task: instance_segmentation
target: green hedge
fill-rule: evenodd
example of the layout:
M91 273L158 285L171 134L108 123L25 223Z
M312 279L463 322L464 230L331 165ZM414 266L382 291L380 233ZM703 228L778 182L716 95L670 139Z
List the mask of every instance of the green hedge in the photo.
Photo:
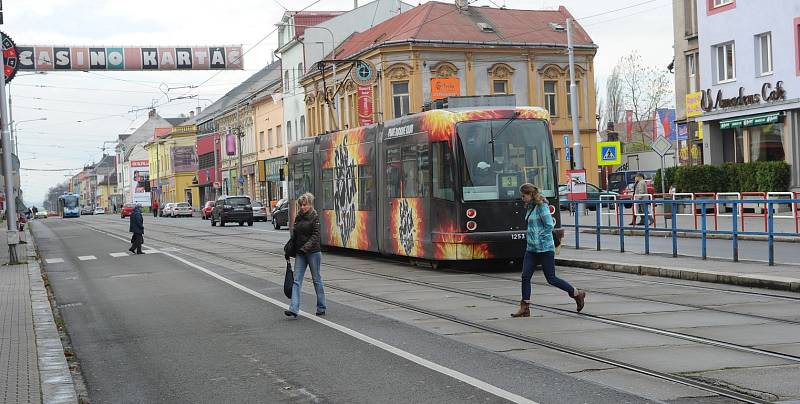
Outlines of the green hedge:
M671 185L675 185L677 192L784 192L788 190L791 178L790 165L783 161L771 161L767 162L735 163L726 163L718 165L705 165L670 167L664 171L666 190L661 190L661 170L657 171L653 184L656 190L667 191Z

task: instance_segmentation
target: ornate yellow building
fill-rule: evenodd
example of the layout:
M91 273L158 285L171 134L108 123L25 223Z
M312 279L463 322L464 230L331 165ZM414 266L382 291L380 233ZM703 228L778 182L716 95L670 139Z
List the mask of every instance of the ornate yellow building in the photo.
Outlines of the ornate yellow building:
M337 59L336 90L330 62L320 71L314 65L301 81L306 93L306 137L371 122L378 122L422 111L425 104L444 97L463 95L514 95L517 105L539 106L550 110L551 127L562 183L566 180L565 171L570 168L564 145L564 135L569 135L569 144L573 144L566 32L561 29L571 15L564 7L553 11L497 9L486 7L470 7L460 8L453 4L429 2L386 21L365 32L354 34L325 59ZM575 23L573 31L579 122L584 164L589 182L598 184L596 148L596 104L593 60L597 47L581 27ZM370 69L374 66L373 79L363 80L370 72L360 71L349 60L367 61ZM371 102L371 114L366 114L363 105L365 99Z

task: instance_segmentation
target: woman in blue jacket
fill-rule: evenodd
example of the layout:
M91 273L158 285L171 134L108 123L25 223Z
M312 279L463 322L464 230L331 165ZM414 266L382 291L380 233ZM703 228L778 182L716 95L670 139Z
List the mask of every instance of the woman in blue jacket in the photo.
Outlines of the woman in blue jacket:
M577 303L577 312L583 310L586 292L582 290L573 288L569 283L557 277L555 273L555 245L553 237L554 220L549 211L547 200L541 195L538 188L529 183L525 183L519 188L527 208L526 214L527 232L526 237L527 245L523 261L522 280L522 298L519 309L516 313L511 314L512 317L530 317L531 279L535 268L540 265L549 284L557 287L568 293Z

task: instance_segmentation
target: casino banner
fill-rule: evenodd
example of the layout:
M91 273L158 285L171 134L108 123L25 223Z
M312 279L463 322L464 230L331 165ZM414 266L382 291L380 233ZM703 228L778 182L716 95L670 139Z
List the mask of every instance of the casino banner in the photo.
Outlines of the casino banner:
M17 45L18 70L50 71L55 70L73 71L104 70L110 71L151 70L243 70L243 55L242 46L187 46L165 47L88 47Z

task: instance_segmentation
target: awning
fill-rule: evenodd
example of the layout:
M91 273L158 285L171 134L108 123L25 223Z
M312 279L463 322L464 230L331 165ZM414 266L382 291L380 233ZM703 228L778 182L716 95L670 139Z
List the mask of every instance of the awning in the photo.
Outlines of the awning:
M780 112L758 115L757 115L721 120L720 123L720 129L724 129L746 127L763 125L775 123L779 122Z

